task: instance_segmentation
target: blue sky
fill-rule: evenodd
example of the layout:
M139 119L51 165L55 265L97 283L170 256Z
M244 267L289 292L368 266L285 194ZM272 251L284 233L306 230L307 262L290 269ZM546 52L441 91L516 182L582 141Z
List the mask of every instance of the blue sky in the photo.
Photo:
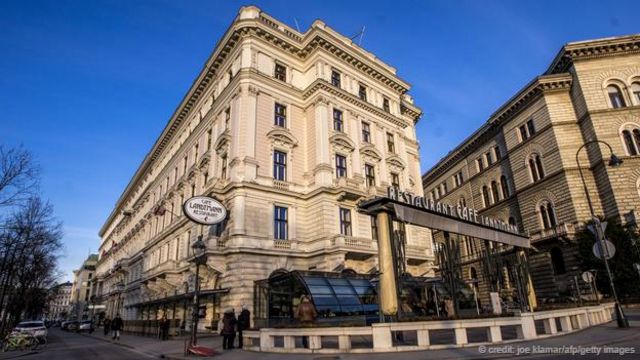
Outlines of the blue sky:
M54 204L57 215L65 224L65 252L60 264L67 277L100 242L97 233L122 191L197 74L216 43L244 3L232 1L53 1L3 0L0 4L0 142L9 145L22 144L34 153L43 170L42 192ZM366 25L362 46L396 68L400 76L413 85L411 93L425 114L418 126L423 172L485 121L492 112L535 76L543 72L561 46L567 42L640 32L637 19L640 9L640 1L543 1L296 1L253 1L271 15L293 26L295 18L303 31L318 17L344 35L353 35Z

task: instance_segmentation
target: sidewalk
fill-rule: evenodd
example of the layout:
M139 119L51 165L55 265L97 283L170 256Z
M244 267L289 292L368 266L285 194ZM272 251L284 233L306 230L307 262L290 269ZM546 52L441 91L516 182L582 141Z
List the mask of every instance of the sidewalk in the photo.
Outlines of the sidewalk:
M86 333L82 333L83 336L87 336L117 345L137 350L146 354L160 358L173 358L168 356L171 354L177 356L183 357L183 350L185 345L185 341L189 341L189 337L184 337L172 338L168 340L162 341L154 337L149 337L126 334L122 334L119 341L112 340L111 336L107 336L103 335L102 329L98 329L91 334ZM203 334L198 336L198 344L207 347L213 348L217 351L222 351L222 337L214 334Z

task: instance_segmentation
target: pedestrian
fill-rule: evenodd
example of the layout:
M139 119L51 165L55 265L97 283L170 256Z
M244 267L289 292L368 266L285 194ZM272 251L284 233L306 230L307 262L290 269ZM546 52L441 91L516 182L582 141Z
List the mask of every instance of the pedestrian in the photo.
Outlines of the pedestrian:
M317 316L317 313L315 307L307 296L303 295L301 298L301 301L298 307L296 312L296 316L303 327L311 327ZM308 348L308 336L303 336L302 339L303 347Z
M163 333L164 323L166 320L165 316L163 315L159 321L157 323L157 338L161 340L165 340L163 338Z
M223 340L223 349L233 349L234 340L236 331L236 324L237 322L234 311L233 309L229 309L224 313L223 318L223 326L222 330Z
M117 314L115 318L112 320L111 325L111 329L113 332L113 340L119 340L120 338L120 333L123 327L123 322L119 314Z
M247 306L243 304L242 306L242 310L238 318L238 348L242 349L243 347L243 331L248 329L250 326L250 312L247 308Z
M170 323L171 322L167 319L166 315L163 315L161 329L161 340L167 340L168 338Z
M111 319L110 321L109 317L106 317L103 322L104 334L106 336L108 336L110 332L111 324Z

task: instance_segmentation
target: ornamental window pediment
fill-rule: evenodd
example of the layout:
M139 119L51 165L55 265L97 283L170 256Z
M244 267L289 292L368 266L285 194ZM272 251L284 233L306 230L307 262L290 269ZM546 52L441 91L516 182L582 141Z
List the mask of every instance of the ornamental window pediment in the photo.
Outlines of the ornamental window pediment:
M360 147L360 153L362 157L366 160L372 161L374 162L378 162L382 159L382 155L378 149L372 144L367 144Z
M400 171L404 170L406 166L404 162L400 157L396 155L392 155L387 158L386 161L391 170L396 171Z
M215 143L214 146L214 150L215 148L217 154L222 154L226 153L231 140L230 130L225 130L218 138Z
M298 145L298 141L294 135L286 128L280 127L276 127L267 133L267 137L271 140L273 146L275 147L291 149Z
M335 146L336 150L346 152L351 152L355 149L355 145L353 141L344 133L334 133L328 140Z

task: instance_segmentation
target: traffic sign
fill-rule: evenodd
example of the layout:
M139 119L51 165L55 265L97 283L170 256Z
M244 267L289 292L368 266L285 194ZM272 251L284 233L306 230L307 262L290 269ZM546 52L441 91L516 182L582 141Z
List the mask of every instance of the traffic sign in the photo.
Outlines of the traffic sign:
M615 254L616 250L614 244L609 241L605 239L601 243L604 254L604 257L608 260L612 258ZM600 259L604 259L603 258L600 251L600 247L597 242L596 242L593 246L592 250L595 256Z
M591 272L587 271L586 271L582 273L581 278L582 278L584 282L589 283L593 282L594 276Z

